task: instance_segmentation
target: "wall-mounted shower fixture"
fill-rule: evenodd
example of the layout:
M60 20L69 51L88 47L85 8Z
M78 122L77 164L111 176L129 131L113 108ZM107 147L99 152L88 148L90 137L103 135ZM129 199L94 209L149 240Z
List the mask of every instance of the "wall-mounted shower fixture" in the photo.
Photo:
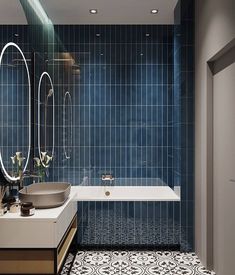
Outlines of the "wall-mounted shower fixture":
M24 163L23 169L23 173L24 173L28 164L30 155L31 137L31 86L29 70L27 63L27 61L22 51L18 45L12 42L8 42L3 48L0 55L0 66L1 66L3 62L3 58L4 54L9 47L13 47L14 48L19 52L22 57L22 60L24 64L26 71L27 75L28 97L28 104L27 102L28 110L28 120L27 129L28 134L27 139L27 151L26 155L24 155L26 159ZM7 144L0 144L0 160L1 168L7 180L12 181L18 181L21 177L17 176L12 175L6 170L3 159L2 148L7 146ZM17 149L20 150L19 145L17 144ZM10 159L11 155L6 157ZM19 141L17 140L16 140L16 144ZM17 125L15 126L11 126L13 127L17 127ZM22 132L22 128L21 126L21 130Z
M54 145L55 131L54 127L55 121L55 102L54 97L55 99L54 93L54 89L52 80L50 76L47 72L43 72L40 77L38 87L38 144L39 156L43 165L44 166L45 166L42 160L41 151L41 107L40 107L42 103L41 100L41 87L43 78L46 77L48 78L51 86L46 97L45 106L45 126L44 124L45 130L45 142L44 147L45 145L45 151L47 151L47 146L46 142L47 136L47 114L48 100L52 95L52 109L53 107L52 114L53 117L52 122L52 144L51 157L55 156L54 155Z
M63 149L66 160L71 158L72 142L72 99L70 93L67 91L64 96L63 107Z
M72 74L80 74L80 66L75 60L72 56L71 53L67 52L62 52L64 53L59 53L59 56L56 58L51 59L47 59L46 61L49 66L61 66L67 69L68 70L72 70Z
M71 70L73 75L80 75L81 71L81 67L77 58L75 59L71 53L69 52L58 53L58 57L51 59L47 59L46 61L49 66L59 66L64 67L69 70ZM92 53L90 52L75 52L80 56L89 55Z
M50 89L48 92L47 96L46 97L45 106L45 110L44 125L44 132L45 136L44 145L46 149L47 147L47 120L48 106L48 102L49 98L53 95L54 92L53 89ZM53 105L54 107L54 102ZM53 116L54 118L54 115Z
M67 65L71 66L75 64L75 61L70 52L60 52L62 53L58 53L58 55L54 58L47 60L47 63L50 65Z
M20 65L23 61L24 63L24 59L13 59L12 62L18 64L16 63L20 63ZM32 62L30 61L32 60L28 58L26 59L25 59L28 63Z
M31 59L29 58L22 59L24 58L20 59L13 59L11 63L2 63L1 66L14 67L21 66L25 66L25 60L27 63L31 63Z
M114 186L114 182L115 178L111 173L104 173L106 174L102 174L101 178L102 182L105 187L108 186ZM107 190L106 189L107 193L107 195L105 191L105 194L107 196L111 195L109 194L111 193Z
M111 174L103 174L101 177L102 181L111 181L115 180L114 176Z

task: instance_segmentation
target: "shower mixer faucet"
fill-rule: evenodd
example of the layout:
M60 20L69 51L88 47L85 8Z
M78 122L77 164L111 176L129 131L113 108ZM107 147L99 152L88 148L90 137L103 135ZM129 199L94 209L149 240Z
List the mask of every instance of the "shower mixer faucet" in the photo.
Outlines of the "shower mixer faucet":
M113 175L111 174L102 174L101 179L105 184L106 185L114 185L114 181L115 179Z

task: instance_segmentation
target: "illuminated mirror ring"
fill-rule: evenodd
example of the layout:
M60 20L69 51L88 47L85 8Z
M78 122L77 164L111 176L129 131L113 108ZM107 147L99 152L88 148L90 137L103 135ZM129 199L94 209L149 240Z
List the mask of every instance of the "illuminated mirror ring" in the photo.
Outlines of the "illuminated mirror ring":
M24 62L27 74L28 82L28 92L29 96L28 107L29 114L28 121L29 132L28 137L28 149L27 156L25 164L23 168L23 171L24 173L28 164L30 155L31 137L31 86L29 69L27 64L26 59L22 51L18 45L12 42L8 42L3 48L0 55L0 65L1 67L2 63L3 56L5 52L8 47L14 47L18 50L22 57ZM7 179L8 179L11 181L16 181L20 179L20 177L14 177L8 174L3 163L2 154L1 149L0 151L0 159L1 167Z
M68 107L70 107L70 118L69 125L68 125L70 128L70 137L69 143L70 141L70 145L67 152L66 148L66 144L65 137L64 138L63 146L64 154L66 159L70 159L70 153L72 142L72 113L71 109L72 101L71 95L68 90L64 95L63 110L63 117L64 115L63 122L63 131L65 136L66 128L65 122L66 118L66 100L68 104Z
M54 89L51 77L50 76L47 72L43 72L40 77L38 87L38 147L39 155L41 162L44 167L48 167L48 166L44 164L42 158L41 154L41 150L40 145L41 147L40 130L40 103L41 85L42 81L44 77L47 77L49 79L51 86L52 93L53 105L53 127L52 148L52 153L51 157L55 156L54 155L54 139L55 135L54 126L54 120L55 118L54 111L55 113L54 108Z

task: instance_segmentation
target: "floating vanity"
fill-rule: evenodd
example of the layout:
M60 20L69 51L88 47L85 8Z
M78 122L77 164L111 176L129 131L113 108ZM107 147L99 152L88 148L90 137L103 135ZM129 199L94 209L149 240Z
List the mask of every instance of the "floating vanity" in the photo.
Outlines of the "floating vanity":
M77 231L77 201L162 201L180 201L180 194L174 190L167 186L72 186L68 200L60 207L45 209L36 209L35 215L28 217L21 217L19 213L8 213L0 218L0 274L58 274L61 268L66 255L74 237Z
M75 191L72 190L68 199L62 206L56 208L44 209L37 209L34 216L28 217L21 217L19 213L8 213L1 217L0 218L0 274L57 274L61 268L64 259L77 231L77 204L75 200Z

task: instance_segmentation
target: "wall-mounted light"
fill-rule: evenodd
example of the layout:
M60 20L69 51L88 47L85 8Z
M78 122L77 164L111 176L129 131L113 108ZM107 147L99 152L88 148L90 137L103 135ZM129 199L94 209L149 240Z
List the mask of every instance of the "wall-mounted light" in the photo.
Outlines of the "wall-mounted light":
M44 167L48 167L43 163L41 152L41 110L41 87L43 78L46 77L48 78L51 86L51 88L47 97L48 100L48 97L52 96L52 105L53 111L52 109L53 114L52 127L52 150L51 157L55 156L54 155L55 133L55 103L54 88L52 80L50 76L47 72L44 71L41 75L39 80L38 89L38 149L39 155L41 162ZM45 151L47 151L46 149L45 147ZM45 125L46 127L46 122Z
M4 54L8 48L8 47L12 47L16 49L13 50L16 51L16 50L21 54L23 63L24 63L27 74L27 78L28 94L28 115L29 113L28 120L28 133L27 142L28 140L27 149L27 155L25 163L23 168L23 172L25 172L26 169L29 161L30 156L31 136L31 115L30 117L31 111L31 88L30 75L28 65L25 57L22 51L18 45L12 42L8 42L3 48L0 54L0 66L4 64L2 64ZM3 162L2 149L1 147L0 150L0 164L4 174L8 180L13 181L19 181L20 179L20 177L13 176L10 174L8 172L5 167ZM2 143L1 146L2 147Z
M157 14L159 10L157 9L152 9L151 12L151 14Z
M92 14L97 14L98 12L98 10L96 9L91 9L88 11Z

